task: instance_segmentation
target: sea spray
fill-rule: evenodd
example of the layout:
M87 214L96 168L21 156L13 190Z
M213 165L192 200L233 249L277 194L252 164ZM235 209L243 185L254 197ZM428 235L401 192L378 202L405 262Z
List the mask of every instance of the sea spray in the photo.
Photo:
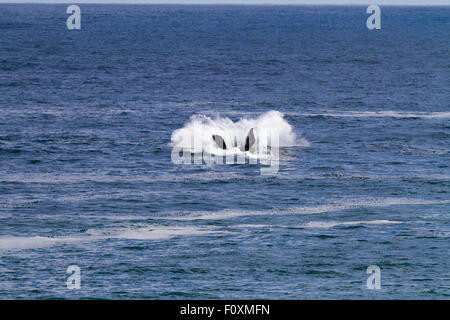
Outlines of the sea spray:
M230 150L236 147L243 146L249 130L254 127L255 136L258 150L265 151L267 146L271 146L271 134L277 134L279 138L278 143L279 147L297 146L309 146L308 142L304 139L297 139L290 124L284 119L284 115L280 112L276 111L269 111L256 118L248 118L244 117L235 122L228 118L222 117L211 118L205 115L192 115L188 123L181 128L174 131L171 138L171 146L190 149L193 152L207 151L216 154L223 154L212 139L212 135L216 134L223 137L227 146L231 146Z
M277 111L269 111L256 118L242 118L235 122L228 118L218 117L213 119L205 115L193 115L185 126L173 132L171 142L173 148L172 161L177 164L192 164L191 154L194 158L193 163L200 164L204 163L209 164L217 163L238 164L244 164L247 157L250 163L259 163L269 165L273 168L276 163L276 173L278 169L279 148L284 147L300 145L304 146L309 144L303 139L298 141L290 124L284 119L283 114ZM253 127L256 140L255 146L248 152L242 150L247 135ZM218 135L222 137L227 147L225 151L220 148L213 139L213 135ZM261 168L262 172L269 174L275 173L275 169L269 172L266 168ZM222 157L226 157L224 163Z

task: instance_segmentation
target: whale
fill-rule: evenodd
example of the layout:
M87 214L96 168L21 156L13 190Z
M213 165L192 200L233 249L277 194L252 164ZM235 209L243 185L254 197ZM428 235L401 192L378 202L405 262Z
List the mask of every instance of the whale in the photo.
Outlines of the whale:
M243 151L249 151L252 147L254 144L256 140L254 134L254 130L255 129L251 128L248 133L245 139L245 144L243 148L241 147L242 152ZM227 150L227 146L224 139L219 135L217 134L213 134L212 137L213 141L215 142L217 146L223 150Z
M250 149L254 144L256 140L254 135L254 131L252 127L247 135L245 142L244 151L249 151Z
M223 149L224 150L228 149L227 148L227 146L223 138L219 135L213 134L212 137L215 142L219 148Z

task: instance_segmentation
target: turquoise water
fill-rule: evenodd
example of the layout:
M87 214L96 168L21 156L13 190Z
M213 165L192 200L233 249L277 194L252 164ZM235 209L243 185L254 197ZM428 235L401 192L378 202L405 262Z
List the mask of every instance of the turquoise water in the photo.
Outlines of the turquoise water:
M304 299L316 298L351 299L448 298L450 293L449 253L450 161L449 7L382 7L382 30L367 30L365 7L193 6L82 5L81 31L67 31L65 5L0 5L0 298L215 299L225 298ZM171 160L172 144L178 128L192 134L194 119L200 119L214 130L249 129L249 124L282 130L278 172L273 175L261 175L262 164L177 165ZM81 290L69 290L66 286L68 265L78 265L81 270ZM369 290L366 286L368 265L378 265L381 270L381 290Z

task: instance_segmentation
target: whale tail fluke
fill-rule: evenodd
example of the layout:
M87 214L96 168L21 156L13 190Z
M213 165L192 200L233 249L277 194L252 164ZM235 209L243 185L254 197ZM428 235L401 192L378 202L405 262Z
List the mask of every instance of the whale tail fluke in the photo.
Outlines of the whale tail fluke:
M219 135L213 134L212 137L213 139L216 143L218 147L224 150L228 149L227 148L226 144L223 138Z
M254 130L252 127L249 131L245 140L245 144L243 150L241 146L241 151L249 151L252 147L254 144L256 140L254 134ZM217 146L223 150L227 150L227 146L224 140L220 135L214 134L213 133L212 138L215 142Z
M244 151L249 151L252 147L254 144L256 140L254 135L254 131L253 128L251 128L246 138L245 142Z

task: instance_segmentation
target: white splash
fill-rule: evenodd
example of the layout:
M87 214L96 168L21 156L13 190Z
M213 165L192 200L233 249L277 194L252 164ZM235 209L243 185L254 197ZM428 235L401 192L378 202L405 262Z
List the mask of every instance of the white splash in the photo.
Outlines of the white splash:
M241 152L239 147L244 146L247 135L250 129L253 127L258 151L267 152L267 146L271 146L271 138L274 136L278 137L278 147L301 146L309 146L309 143L304 139L297 139L295 134L290 124L284 119L284 115L280 112L276 111L269 111L256 118L250 118L244 117L235 122L228 118L219 117L213 118L203 115L193 115L187 124L183 127L174 131L171 138L171 146L185 149L189 149L193 152L198 152L205 151L212 154L224 155L237 154ZM212 139L213 134L222 136L229 150L221 150Z

